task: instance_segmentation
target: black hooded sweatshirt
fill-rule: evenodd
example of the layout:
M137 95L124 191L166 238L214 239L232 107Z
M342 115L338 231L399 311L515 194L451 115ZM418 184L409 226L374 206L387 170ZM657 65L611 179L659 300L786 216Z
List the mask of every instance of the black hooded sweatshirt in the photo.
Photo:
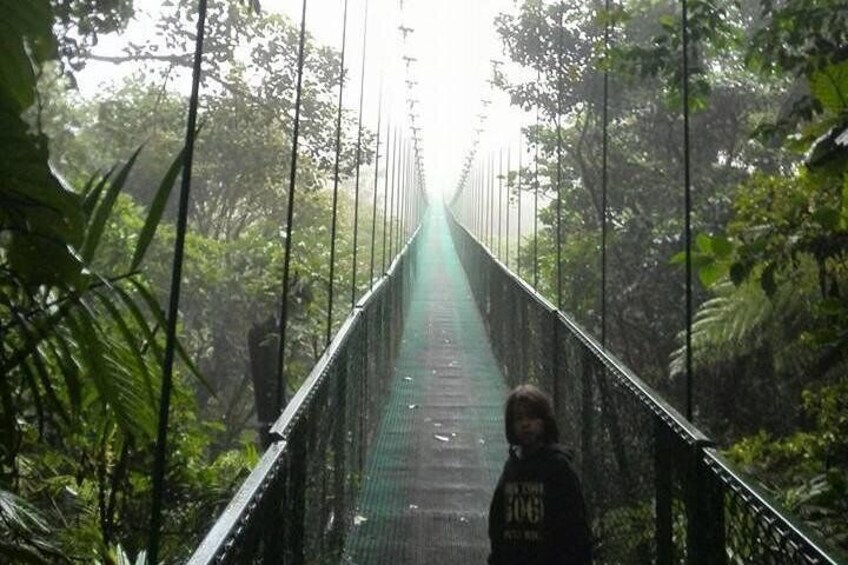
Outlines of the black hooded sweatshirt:
M552 443L520 459L515 447L511 448L491 503L489 515L489 534L492 550L488 560L489 565L581 565L591 563L591 536L586 515L585 504L579 479L571 464L571 454L562 446Z

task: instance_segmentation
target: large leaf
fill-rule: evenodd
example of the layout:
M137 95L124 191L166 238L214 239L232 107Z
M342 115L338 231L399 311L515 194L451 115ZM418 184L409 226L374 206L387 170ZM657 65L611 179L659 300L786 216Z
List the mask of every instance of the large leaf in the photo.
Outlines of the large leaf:
M4 490L0 490L0 516L3 524L16 530L29 532L36 531L47 532L48 528L46 523L35 508L19 496Z
M29 107L34 103L35 85L36 81L30 54L34 55L35 63L43 62L55 54L55 43L52 33L52 17L49 0L0 0L0 87L0 96L14 102L18 114Z
M161 327L167 327L167 321L164 313L161 309L158 302L144 285L132 279L130 279L140 296L144 299L149 309ZM177 354L193 376L206 388L207 392L216 397L216 393L214 389L201 373L183 347L179 339L176 342Z
M140 306L135 300L131 294L120 286L115 286L113 289L121 300L124 306L130 313L133 317L138 328L143 332L145 341L142 347L143 351L149 348L153 350L154 356L158 359L162 359L162 350L156 339L154 330L150 328L148 321Z
M45 538L50 532L46 521L39 513L35 507L22 498L10 492L0 489L0 562L4 563L45 565L62 562L68 562Z
M87 218L93 215L96 206L105 187L115 169L114 167L104 175L95 186L92 182L96 179L96 175L89 180L88 188L82 191L83 196L82 209Z
M124 433L150 439L154 438L156 417L155 407L149 404L144 384L137 374L127 368L130 356L125 345L98 326L97 314L80 301L81 308L74 311L74 315L68 317L68 322L74 334L76 342L84 357L89 376L97 391L97 400L107 412L115 418Z
M118 196L142 148L140 146L120 170L109 186L104 195L96 207L93 216L89 222L81 252L82 257L87 264L92 260Z
M727 359L742 356L753 343L748 337L765 323L775 312L774 305L756 284L751 282L737 286L729 282L716 284L712 289L715 296L702 304L696 313L692 330L693 358L696 366L706 365L718 359ZM685 345L672 353L671 360L671 374L682 374L685 370Z
M123 340L123 343L134 362L135 371L140 378L144 386L148 404L155 406L157 396L152 383L152 378L142 351L140 347L138 336L130 327L118 306L114 304L112 296L104 292L97 292L96 295L100 303L106 310L109 314L111 319L118 329Z
M146 220L139 237L130 267L131 271L137 270L154 236L160 222L168 200L177 177L183 169L185 157L185 148L182 149L170 166L155 195Z
M7 101L0 96L0 229L12 233L12 238L7 244L9 265L23 280L32 285L48 284L73 285L82 267L72 248L82 243L84 223L79 196L63 187L48 165L47 144L44 138L30 134L27 127Z
M837 114L848 108L848 60L834 65L830 65L823 69L814 73L810 80L810 87L812 92L826 110Z

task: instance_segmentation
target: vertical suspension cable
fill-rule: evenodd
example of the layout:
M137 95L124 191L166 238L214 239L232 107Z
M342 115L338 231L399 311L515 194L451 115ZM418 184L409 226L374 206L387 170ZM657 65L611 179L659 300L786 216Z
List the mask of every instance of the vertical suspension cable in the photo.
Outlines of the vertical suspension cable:
M481 242L486 246L489 238L490 224L489 220L490 213L489 174L489 168L490 154L487 154L485 159L481 162L482 176L482 187L484 201L483 216L483 228Z
M403 176L401 177L401 181L398 185L397 212L397 230L395 234L397 241L395 244L395 255L399 254L402 241L401 235L401 231L403 228L403 208L401 207L401 203L410 174L410 167L403 168ZM409 144L407 145L406 152L410 152Z
M494 256L494 249L495 245L494 238L494 228L495 198L494 189L495 185L494 180L494 159L493 154L490 153L489 160L489 193L490 197L489 205L490 209L489 214L489 250Z
M402 173L398 188L396 207L397 221L396 236L395 255L397 255L400 251L402 243L402 234L403 226L402 207L403 197L406 185L406 181L410 167L409 162L409 155L410 151L409 144L408 140L405 155L406 161L404 166L401 171Z
M398 162L398 156L396 153L395 162L395 167L393 171L391 190L389 198L389 205L388 248L388 264L391 265L393 258L393 252L394 234L393 230L394 226L394 209L396 180L396 174L398 183L399 183ZM401 139L401 148L400 150L401 156L403 151L403 139ZM396 144L398 132L395 132L396 138Z
M608 133L609 121L609 66L610 28L610 0L605 0L604 35L604 55L602 129L602 189L601 224L601 337L601 346L606 348L607 342L607 234L608 182L608 147L609 137Z
M516 274L520 279L521 273L521 236L522 220L521 215L522 211L521 204L522 196L521 189L522 153L522 138L520 134L519 139L518 161L517 188L517 227L516 250L517 255L516 260Z
M556 105L557 151L556 184L556 230L557 282L556 286L557 298L557 308L562 311L562 230L561 175L562 141L561 118L562 78L562 60L563 38L564 33L563 24L564 5L560 1L557 59L557 101Z
M178 212L176 237L172 269L165 349L163 361L162 380L152 482L152 497L148 554L152 563L158 563L158 556L164 499L165 474L170 404L173 382L173 369L174 357L177 344L176 333L181 285L181 277L187 228L188 207L197 124L201 67L203 53L207 8L207 0L199 0L196 38L192 72L192 82L185 137L185 151Z
M472 235L476 234L477 210L476 174L476 172L472 169L473 161L469 166L469 178L468 180L471 197L471 204L470 223L469 228Z
M393 142L391 152L392 161L387 160L387 167L384 192L383 209L382 249L382 269L385 274L387 266L386 260L387 258L387 226L389 210L388 208L390 187L388 167L391 163L392 172L391 173L391 182L393 186L396 167L395 164L397 149L397 130L395 129L392 133ZM387 142L387 152L389 147Z
M471 177L470 179L473 198L472 203L472 213L471 232L476 238L478 230L478 218L479 196L477 189L477 171L472 169L470 173Z
M354 209L353 243L352 258L351 295L351 309L353 309L356 301L357 269L358 222L361 156L362 134L363 127L362 122L365 77L367 37L368 11L369 0L365 0L362 42L362 53L360 85L360 91L358 115L358 128L356 154Z
M485 232L485 201L484 178L484 169L483 160L481 159L477 169L477 175L478 205L479 209L478 214L478 234L477 234L479 241L483 242L484 241L483 237Z
M538 154L538 149L540 136L539 103L537 100L535 114L536 138L534 142L534 229L533 252L533 263L534 267L533 271L534 289L538 291L538 209L539 195ZM537 70L537 84L540 83L540 71Z
M479 239L481 243L485 244L487 233L487 201L486 176L486 169L485 156L481 158L479 166L479 186L481 198L480 229Z
M483 230L482 226L483 214L483 201L484 195L482 190L481 175L482 173L481 166L478 162L475 173L475 188L477 195L476 226L476 236L481 242Z
M398 187L397 214L397 231L395 235L397 238L397 242L395 245L395 255L399 254L402 244L403 246L403 236L402 232L404 227L403 220L403 203L406 193L406 183L408 182L409 174L409 169L404 170L404 174Z
M685 195L685 231L686 295L685 299L686 331L686 416L689 421L693 421L693 403L692 334L693 307L692 270L691 237L691 210L692 206L691 197L690 156L690 122L688 48L689 41L688 24L688 7L687 0L681 0L682 8L682 22L683 106L684 132L684 173Z
M278 410L282 410L284 397L285 377L284 363L285 359L285 342L287 326L288 306L288 291L290 276L290 269L292 242L292 233L297 167L297 155L299 136L303 70L304 62L306 14L307 0L303 0L302 5L301 24L299 40L298 63L296 88L295 109L289 184L289 195L287 213L286 235L279 330L279 338L277 361L276 398L276 406Z
M348 4L348 0L344 0L343 17L342 40L340 55L339 78L339 91L336 122L336 128L334 172L332 206L331 239L327 319L325 346L329 344L331 339L334 298L334 285L337 232L337 217L338 195L340 176L341 130L345 68L346 37Z
M511 152L509 145L507 149L506 184L506 193L505 197L506 207L505 230L506 241L505 246L506 266L509 270L510 258L510 199L510 185L509 181Z
M503 148L500 147L498 157L498 173L497 177L498 181L498 213L497 230L498 234L497 247L497 253L498 259L502 260L501 250L503 237L502 232L503 204Z
M369 289L373 289L374 279L375 248L376 232L377 200L379 173L380 143L382 107L383 85L383 78L381 72L380 87L380 91L378 99L378 113L376 142L375 159L375 167L372 203L371 249L370 256L369 285Z

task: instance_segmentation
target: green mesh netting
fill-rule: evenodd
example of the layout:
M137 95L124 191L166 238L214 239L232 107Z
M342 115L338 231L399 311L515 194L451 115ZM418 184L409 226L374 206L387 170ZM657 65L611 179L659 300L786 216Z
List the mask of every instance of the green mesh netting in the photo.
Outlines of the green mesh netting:
M345 548L346 563L483 563L488 553L487 522L488 504L507 450L503 434L502 409L506 388L487 338L486 332L452 242L443 208L435 206L425 224L418 258L417 275L385 411L369 456L354 520Z

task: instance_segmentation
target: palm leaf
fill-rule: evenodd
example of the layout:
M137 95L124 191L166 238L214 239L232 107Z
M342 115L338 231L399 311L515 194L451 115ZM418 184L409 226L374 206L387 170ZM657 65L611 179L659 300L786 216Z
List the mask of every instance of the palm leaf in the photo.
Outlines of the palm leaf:
M130 271L136 270L140 264L154 236L162 216L176 179L183 168L186 148L183 148L171 164L156 193L137 243L130 267Z
M150 328L147 319L139 306L130 294L120 286L116 285L113 289L121 300L124 306L130 313L133 317L138 328L143 332L145 340L145 346L150 346L154 353L154 357L158 359L163 358L162 349L156 339L154 330Z
M116 420L124 433L136 435L141 434L152 440L155 428L155 408L147 403L143 384L139 382L138 376L127 370L123 352L123 344L113 339L99 327L95 313L83 305L68 318L68 323L75 335L75 339L86 362L87 370L97 392L97 399L102 405Z
M46 355L42 350L45 343L43 341L38 350L38 355L31 356L30 361L35 369L35 374L38 378L44 391L44 395L48 400L51 407L61 418L65 423L70 422L70 418L64 404L58 397L56 388L52 380L51 374L44 362Z
M93 188L87 188L82 191L83 199L81 207L86 216L87 217L91 217L99 200L103 190L115 169L114 167L109 170ZM91 186L98 175L94 175L88 182L87 187Z
M40 345L44 343L42 337L30 330L30 326L21 314L15 313L14 317L18 322L17 326L22 338L25 350L30 351L36 354L26 356L21 364L22 375L33 395L33 399L40 421L44 422L44 412L42 400L42 392L53 408L66 423L70 420L63 404L58 398L51 379L50 373L43 362L42 354L39 350ZM41 387L37 386L40 381Z
M121 169L110 185L102 199L98 202L87 228L85 237L81 251L81 255L86 263L90 263L99 244L107 222L119 194L142 148L139 147Z
M693 364L697 367L706 366L718 360L740 357L750 350L753 340L748 339L755 331L766 323L774 311L774 304L765 294L758 284L749 282L737 287L728 281L717 284L713 289L715 297L703 303L696 313L692 327ZM670 371L672 375L682 374L685 370L685 344L671 354ZM678 338L680 342L685 343L682 333Z
M43 565L60 562L68 562L55 547L41 537L50 533L46 522L35 507L22 498L10 492L0 489L0 561L6 563Z
M138 340L136 335L130 328L118 307L114 304L109 296L101 292L97 292L95 295L100 303L106 310L117 327L123 340L123 345L125 349L129 354L138 373L142 380L147 393L147 401L151 406L155 405L156 399L156 394L152 382L152 378L143 355L140 349L136 344Z
M154 316L158 324L162 327L167 327L167 321L163 312L157 301L152 295L146 287L137 281L130 279L130 282L143 299ZM197 368L183 347L179 339L176 342L176 349L179 356L190 372L206 389L208 393L217 399L217 395L213 388Z
M77 412L81 405L81 398L82 384L79 377L80 373L79 363L72 353L67 341L63 339L53 339L45 341L46 346L50 347L51 351L59 366L72 411Z

